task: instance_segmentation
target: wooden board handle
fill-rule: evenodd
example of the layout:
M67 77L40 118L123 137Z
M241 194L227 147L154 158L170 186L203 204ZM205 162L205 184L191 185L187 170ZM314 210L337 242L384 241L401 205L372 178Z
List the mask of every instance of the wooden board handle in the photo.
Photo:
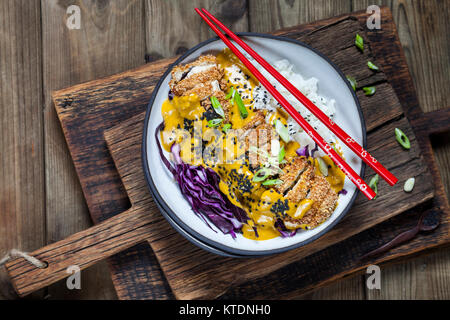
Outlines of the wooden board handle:
M67 238L32 252L30 255L48 264L46 268L41 269L34 266L22 258L15 259L6 264L6 268L15 289L20 296L24 296L64 278L70 275L67 271L68 266L77 266L82 270L102 260L145 240L149 233L152 222L146 210L139 210L132 208L90 228L72 235Z
M414 124L419 127L417 129L427 132L429 134L433 134L444 133L450 131L450 106L445 108L434 111L422 113L419 119L415 120Z

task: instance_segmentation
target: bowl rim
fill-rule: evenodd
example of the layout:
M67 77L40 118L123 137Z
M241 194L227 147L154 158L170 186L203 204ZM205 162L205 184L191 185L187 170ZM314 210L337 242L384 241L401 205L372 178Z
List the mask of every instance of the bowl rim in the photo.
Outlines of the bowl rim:
M204 46L214 41L220 41L219 37L215 36L204 41L191 48L170 65L161 77L153 90L152 94L146 109L141 150L141 158L144 171L144 175L151 194L162 214L175 229L180 233L177 227L182 228L186 232L197 240L231 255L254 257L259 257L271 255L288 251L303 246L316 240L322 236L330 230L345 216L352 206L359 192L357 188L347 205L339 216L328 226L320 232L310 238L288 246L276 249L255 251L238 249L230 247L221 243L213 241L193 230L180 219L175 212L173 212L158 191L150 173L150 169L148 165L147 146L147 141L149 122L150 116L154 101L161 85L174 67L194 52ZM305 43L298 40L281 36L251 32L237 32L238 37L259 37L288 42L305 47L321 57L334 68L347 86L353 97L360 117L362 133L362 145L366 150L366 145L367 135L364 116L357 96L343 72L326 56L317 50ZM365 172L366 165L363 160L359 176L363 177ZM204 250L211 251L196 244ZM193 244L193 242L182 234L182 235ZM171 221L175 223L177 226L176 228Z

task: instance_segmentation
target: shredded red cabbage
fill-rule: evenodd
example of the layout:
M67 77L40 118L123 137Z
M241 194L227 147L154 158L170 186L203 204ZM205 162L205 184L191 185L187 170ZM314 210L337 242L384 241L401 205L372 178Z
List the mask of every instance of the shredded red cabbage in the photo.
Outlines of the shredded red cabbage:
M337 192L339 193L336 194L340 195L341 194L346 195L347 194L347 190L345 189L343 189Z
M278 218L275 223L276 230L277 229L280 233L282 238L283 237L291 237L295 235L296 235L297 231L297 229L296 229L292 231L288 230L284 224L283 220L280 218Z
M308 157L310 156L309 151L309 145L307 145L303 147L297 149L296 152L298 156L303 156Z
M316 142L315 145L314 149L311 150L311 157L315 158L314 157L314 153L318 151L319 149L318 145L317 144Z
M183 162L180 156L180 146L177 144L173 144L171 150L174 160L174 166L169 162L163 154L158 135L159 131L163 129L165 123L161 123L158 127L155 134L160 155L163 162L168 169L173 175L178 184L183 195L187 200L196 214L212 229L207 220L211 222L225 234L230 234L234 239L236 236L235 232L241 232L241 227L249 218L244 210L232 204L226 196L219 190L220 176L210 168L206 168L202 166L194 166Z

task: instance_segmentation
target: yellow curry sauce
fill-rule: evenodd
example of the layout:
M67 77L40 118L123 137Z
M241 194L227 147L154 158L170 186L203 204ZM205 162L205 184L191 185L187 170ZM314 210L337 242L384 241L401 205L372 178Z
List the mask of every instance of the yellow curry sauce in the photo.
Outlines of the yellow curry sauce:
M277 214L282 212L298 220L311 208L312 200L305 199L298 203L293 203L277 192L275 188L268 186L263 186L261 182L253 181L254 174L247 160L221 161L217 164L202 158L201 142L205 145L205 149L214 144L222 143L224 153L221 159L227 159L227 153L236 156L243 146L236 143L234 136L227 134L221 134L221 142L206 138L208 130L214 130L208 127L208 122L204 116L205 110L196 94L188 96L178 96L165 100L162 106L162 114L165 126L161 134L162 145L166 151L170 151L171 145L175 142L181 145L181 156L184 161L191 164L208 166L222 177L219 186L221 190L233 204L244 209L251 219L242 228L244 237L256 240L266 240L274 238L280 235L274 226ZM252 107L252 89L259 84L242 65L240 61L226 49L217 55L217 61L223 69L235 64L248 75L248 81L251 85L245 92L249 99L242 99L248 111L248 116L243 120L236 104L231 105L230 122L232 129L240 129L250 122L255 112ZM328 174L326 178L336 192L341 191L346 177L327 155L322 158L328 166ZM286 143L280 138L280 148L284 146L286 161L296 156L296 150L301 146L293 140ZM283 110L278 110L274 116L286 125L287 115ZM315 174L322 175L318 167L317 160L309 157L310 162L315 164ZM198 126L199 132L203 132L203 137L195 136L193 126ZM214 129L222 131L223 123ZM228 75L226 71L224 76L227 80ZM184 129L184 134L178 133ZM232 84L228 80L230 89ZM191 133L190 138L187 132Z

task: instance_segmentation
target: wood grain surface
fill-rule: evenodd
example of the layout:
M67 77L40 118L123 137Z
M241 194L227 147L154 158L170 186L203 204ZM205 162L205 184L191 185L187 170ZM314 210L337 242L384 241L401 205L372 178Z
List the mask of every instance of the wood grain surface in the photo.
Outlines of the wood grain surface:
M0 250L5 252L13 247L30 251L86 227L90 224L78 180L69 159L56 116L45 117L45 124L49 129L44 129L41 105L52 108L48 101L51 90L127 69L132 66L144 63L144 56L136 53L136 59L124 56L120 42L100 35L120 33L114 26L120 15L133 22L143 21L135 14L122 9L117 15L111 13L115 4L108 1L80 0L55 2L34 0L26 1L6 0L2 2L0 25L1 73L2 150L10 150L14 144L19 151L30 145L21 130L27 130L26 136L33 139L31 151L36 153L31 159L26 152L13 160L11 152L3 152L0 156L2 167L0 198L3 207L0 240ZM448 74L450 67L447 40L449 8L445 1L359 0L337 1L272 1L250 0L247 4L248 31L266 31L328 17L353 10L366 8L368 4L385 4L392 10L421 106L426 112L448 106L449 84ZM300 297L310 298L448 298L449 269L450 257L448 249L403 263L395 267L383 267L382 292L367 291L363 275L354 277ZM132 8L140 7L145 14L142 30L132 27L130 23L123 23L123 31L129 39L144 35L147 59L173 56L180 50L203 39L198 32L186 44L175 42L169 49L157 48L159 42L179 37L179 30L197 20L192 15L186 21L178 15L152 15L150 5L164 7L165 0L150 1L130 1ZM50 298L111 298L116 296L105 265L83 271L83 290L69 291L61 284L50 287ZM450 183L450 140L448 135L439 135L434 140L433 147L447 194ZM126 252L118 258L124 268L149 277L140 284L150 283L158 277L157 271L150 275L141 267L155 261L147 254L138 267L134 261L136 257ZM68 31L65 26L65 9L72 3L79 3L84 11L81 30ZM43 92L42 59L44 46L46 55L53 49L52 59L46 60L46 69L51 70L45 78L51 79L52 74L57 75L51 88ZM126 272L114 272L114 266L110 264L113 278L124 283L135 281ZM148 298L154 297L148 289L145 293L127 291L127 297ZM225 3L228 10L234 1L204 1L206 7L210 8ZM4 281L0 288L0 298L11 298L13 295ZM171 25L172 29L150 29L147 18L152 16L152 24ZM41 43L43 29L52 34L65 34ZM245 30L245 24L237 29L232 19L243 15L232 15L228 17L234 31ZM116 50L123 58L105 66L104 61L110 61ZM49 218L51 236L47 237L45 217L51 211ZM85 52L77 63L67 64L68 60L76 60L80 52ZM97 42L98 38L108 42L108 50ZM170 0L174 7L185 5L179 0ZM26 83L33 88L29 91L23 84L27 77L33 80ZM24 184L28 186L27 197L22 192ZM218 12L219 18L224 19L227 12ZM51 209L45 209L46 197L51 205ZM24 119L31 119L22 128ZM46 158L45 153L58 155ZM35 198L30 205L30 194ZM44 182L51 185L47 191ZM21 178L5 178L14 175Z
M45 177L43 172L44 162L43 147L44 143L42 110L43 106L41 79L42 75L40 67L42 62L40 9L38 3L34 2L29 4L25 1L0 1L0 125L1 129L0 148L0 255L9 248L20 248L24 250L31 250L46 244L45 227L45 190L35 186L43 186ZM4 272L0 271L0 299L13 298L15 295ZM41 292L36 297L42 296ZM27 24L22 23L27 20Z
M356 31L368 39L356 18L346 16L303 27L287 29L278 33L302 40L319 48L348 74L355 76L359 82L378 85L378 94L386 99L381 107L379 100L361 99L362 106L368 126L368 149L403 181L409 177L411 172L415 172L418 183L414 193L408 194L403 192L401 184L388 191L380 187L380 194L377 201L368 202L360 196L353 208L340 224L320 239L306 246L277 256L258 259L258 265L249 259L243 261L220 258L194 247L173 231L160 215L155 205L150 202L141 167L129 164L139 162L143 113L112 129L105 132L116 165L134 208L138 206L152 217L152 227L148 230L148 237L174 293L179 298L211 298L222 294L233 285L237 285L246 281L259 278L356 234L430 199L433 195L433 186L414 139L414 134L402 114L402 108L391 87L386 82L383 73L366 72L366 64L352 63L363 55L351 44ZM92 177L92 147L79 144L86 132L83 127L98 123L101 107L86 109L86 105L108 106L115 111L119 105L123 111L123 96L139 101L137 88L144 88L153 82L151 73L145 78L141 69L81 85L54 94L55 103L69 144L73 153L75 164L83 184L88 185ZM7 265L18 290L24 293L34 290L33 285L47 284L52 278L42 281L47 272L54 278L64 277L64 269L60 265L61 260L70 263L79 259L82 266L88 266L99 259L105 247L112 246L111 252L121 246L113 241L107 245L102 244L100 253L96 254L90 252L96 249L88 240L93 233L103 240L101 230L109 230L109 220L95 227L96 233L88 231L74 235L64 242L32 253L49 262L49 270L31 270L22 260ZM413 149L404 153L392 136L395 127L401 128L411 139ZM148 224L146 219L133 230L123 227L114 231L126 234L125 243L131 237L137 242L142 239L141 224ZM153 63L155 78L159 79L157 64L164 71L166 67L161 63ZM329 42L330 35L336 34L334 40L336 45L332 48L321 45ZM61 249L65 245L78 248L76 255ZM364 53L366 59L376 60L368 46ZM371 111L378 106L390 111L378 113ZM34 283L27 283L27 274L33 274ZM124 85L132 77L135 87ZM108 121L103 113L101 123L107 126ZM389 30L384 32L386 37L396 36ZM114 233L112 238L120 242L121 238ZM115 93L116 99L111 99L111 92ZM113 118L120 112L112 112ZM78 119L84 119L81 127ZM384 212L386 207L390 208L389 213ZM83 253L86 247L90 254ZM367 210L375 213L366 215ZM372 174L367 172L366 179ZM79 148L72 149L78 143ZM391 51L384 45L384 50Z

